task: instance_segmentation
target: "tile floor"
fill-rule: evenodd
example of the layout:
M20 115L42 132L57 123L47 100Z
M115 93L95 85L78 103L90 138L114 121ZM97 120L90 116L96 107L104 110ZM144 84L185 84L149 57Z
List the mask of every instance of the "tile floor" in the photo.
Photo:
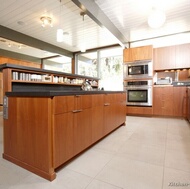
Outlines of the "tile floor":
M57 177L54 181L50 182L15 165L5 160L0 157L0 189L40 189L44 188L49 189L164 189L177 188L179 189L190 188L190 124L186 121L181 119L140 117L126 116L126 126L121 127L78 157L66 166L57 172ZM2 134L3 130L2 123L2 116L0 116L0 155L3 151L3 138Z

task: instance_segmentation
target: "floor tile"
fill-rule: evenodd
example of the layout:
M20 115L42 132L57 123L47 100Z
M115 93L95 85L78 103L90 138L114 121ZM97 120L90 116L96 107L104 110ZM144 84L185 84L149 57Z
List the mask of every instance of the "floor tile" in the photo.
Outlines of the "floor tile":
M173 169L167 168L165 168L164 173L164 180L163 189L168 189L175 188L179 189L190 188L190 173L185 172Z
M123 130L119 130L114 133L113 133L102 140L95 145L94 148L102 150L106 152L113 153L113 154L118 151L118 150L123 143L130 138L133 133L134 132L126 132Z
M179 150L181 151L172 150L168 149L166 150L165 163L165 167L176 169L184 171L190 172L190 153L189 149L188 151Z
M110 184L100 181L94 179L88 186L86 189L122 189L122 188L114 186Z
M125 142L119 150L117 154L121 155L128 158L136 160L145 162L154 164L163 166L164 164L165 152L165 148L158 146L149 145L145 145L142 143L137 142L130 140L129 140Z
M82 154L67 165L66 168L91 177L95 177L102 169L111 159L113 156L112 154L105 152L93 149L91 149Z
M186 152L185 151L190 153L190 134L189 136L187 135L183 136L175 134L172 134L168 133L167 136L167 143L166 147L167 149L176 150L182 151Z
M123 157L117 156L109 162L104 168L96 177L96 179L109 183L122 188L131 189L161 189L162 187L163 171L163 167L138 161L133 160Z
M148 131L147 133L145 132L143 133L136 131L130 138L129 140L136 142L142 143L146 145L154 145L156 146L165 147L166 143L166 135L161 133L155 133L157 132L149 134L148 135Z

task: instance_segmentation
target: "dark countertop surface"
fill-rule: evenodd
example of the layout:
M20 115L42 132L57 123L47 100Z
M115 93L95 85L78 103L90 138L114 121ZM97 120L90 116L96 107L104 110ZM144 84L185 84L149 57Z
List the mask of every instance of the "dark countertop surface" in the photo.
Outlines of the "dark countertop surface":
M45 92L47 91L41 92L6 92L5 95L9 97L46 97L61 96L76 95L80 95L97 94L105 94L120 93L124 92L125 94L125 91L108 91L100 90L90 91L86 91L80 90L82 91L49 91Z

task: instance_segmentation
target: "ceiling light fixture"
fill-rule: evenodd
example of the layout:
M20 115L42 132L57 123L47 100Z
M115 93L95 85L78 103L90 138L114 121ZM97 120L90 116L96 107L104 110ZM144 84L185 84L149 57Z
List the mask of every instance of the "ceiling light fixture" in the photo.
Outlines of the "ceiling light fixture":
M85 38L84 33L84 18L86 14L85 12L81 12L80 15L82 16L83 24L83 29L82 33L83 31L82 36L82 41L81 48L81 52L86 52Z
M57 29L57 35L56 36L57 42L63 42L63 29L61 29L61 0L60 1L60 7L59 20L59 29Z
M49 25L51 27L53 27L53 23L51 22L53 22L51 17L47 16L42 16L40 19L42 23L42 27L45 27Z
M160 10L152 8L154 9L152 11L148 18L148 25L152 28L157 28L161 27L164 23L166 19L165 13Z

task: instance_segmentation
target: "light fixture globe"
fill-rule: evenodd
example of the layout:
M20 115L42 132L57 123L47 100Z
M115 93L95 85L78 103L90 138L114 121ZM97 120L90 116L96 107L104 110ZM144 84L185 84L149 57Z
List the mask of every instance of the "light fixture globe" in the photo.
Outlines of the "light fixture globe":
M148 25L152 28L157 28L161 27L164 23L166 19L165 13L159 10L153 10L151 14L149 15L148 20Z

